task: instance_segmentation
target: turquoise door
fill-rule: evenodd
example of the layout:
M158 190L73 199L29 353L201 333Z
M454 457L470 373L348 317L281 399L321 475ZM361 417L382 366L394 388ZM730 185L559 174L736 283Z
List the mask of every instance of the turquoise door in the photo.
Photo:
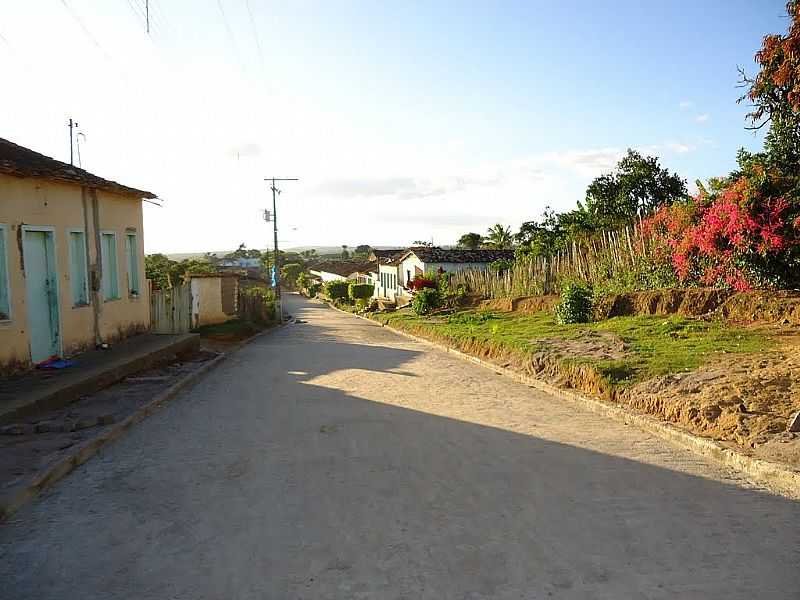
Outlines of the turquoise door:
M47 231L24 230L23 235L23 252L25 272L28 324L31 358L34 363L41 362L60 353L57 278L53 232Z

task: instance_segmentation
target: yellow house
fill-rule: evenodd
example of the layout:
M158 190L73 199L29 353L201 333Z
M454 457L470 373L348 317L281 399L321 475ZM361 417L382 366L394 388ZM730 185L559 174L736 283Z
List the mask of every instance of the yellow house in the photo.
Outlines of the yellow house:
M0 375L21 370L54 356L70 356L101 343L112 343L129 335L147 330L150 322L148 290L144 270L142 200L155 198L154 194L118 184L0 138Z

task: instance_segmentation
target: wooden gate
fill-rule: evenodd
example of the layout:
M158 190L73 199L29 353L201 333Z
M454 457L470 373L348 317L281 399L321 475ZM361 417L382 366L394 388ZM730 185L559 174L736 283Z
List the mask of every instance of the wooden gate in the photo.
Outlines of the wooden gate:
M188 333L191 328L191 320L192 298L191 289L189 283L164 290L153 290L150 295L151 317L151 332L162 334L173 334Z

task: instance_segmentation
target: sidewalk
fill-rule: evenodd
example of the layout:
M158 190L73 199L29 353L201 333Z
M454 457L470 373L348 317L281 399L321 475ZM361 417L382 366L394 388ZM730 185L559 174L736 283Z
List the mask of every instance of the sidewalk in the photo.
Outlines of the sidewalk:
M199 349L199 336L195 334L167 335L142 334L120 343L107 350L90 351L75 357L73 366L62 370L35 370L17 377L0 379L0 424L10 423L38 412L62 407L85 395L93 393L134 373L150 367L175 355L193 352Z

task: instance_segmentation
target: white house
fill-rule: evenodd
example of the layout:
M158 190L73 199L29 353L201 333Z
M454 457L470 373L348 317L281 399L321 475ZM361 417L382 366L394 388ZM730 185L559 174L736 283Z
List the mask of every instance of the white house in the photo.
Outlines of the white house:
M318 263L309 268L310 274L319 278L322 283L338 280L352 280L360 282L365 282L366 278L375 265L365 261L354 261L342 260L340 261L327 261Z
M481 249L476 250L460 249L446 249L435 247L414 247L404 251L379 264L379 285L376 289L375 296L400 302L399 298L410 298L408 283L427 272L454 272L468 270L486 270L489 264L498 260L514 260L514 250L503 250Z

